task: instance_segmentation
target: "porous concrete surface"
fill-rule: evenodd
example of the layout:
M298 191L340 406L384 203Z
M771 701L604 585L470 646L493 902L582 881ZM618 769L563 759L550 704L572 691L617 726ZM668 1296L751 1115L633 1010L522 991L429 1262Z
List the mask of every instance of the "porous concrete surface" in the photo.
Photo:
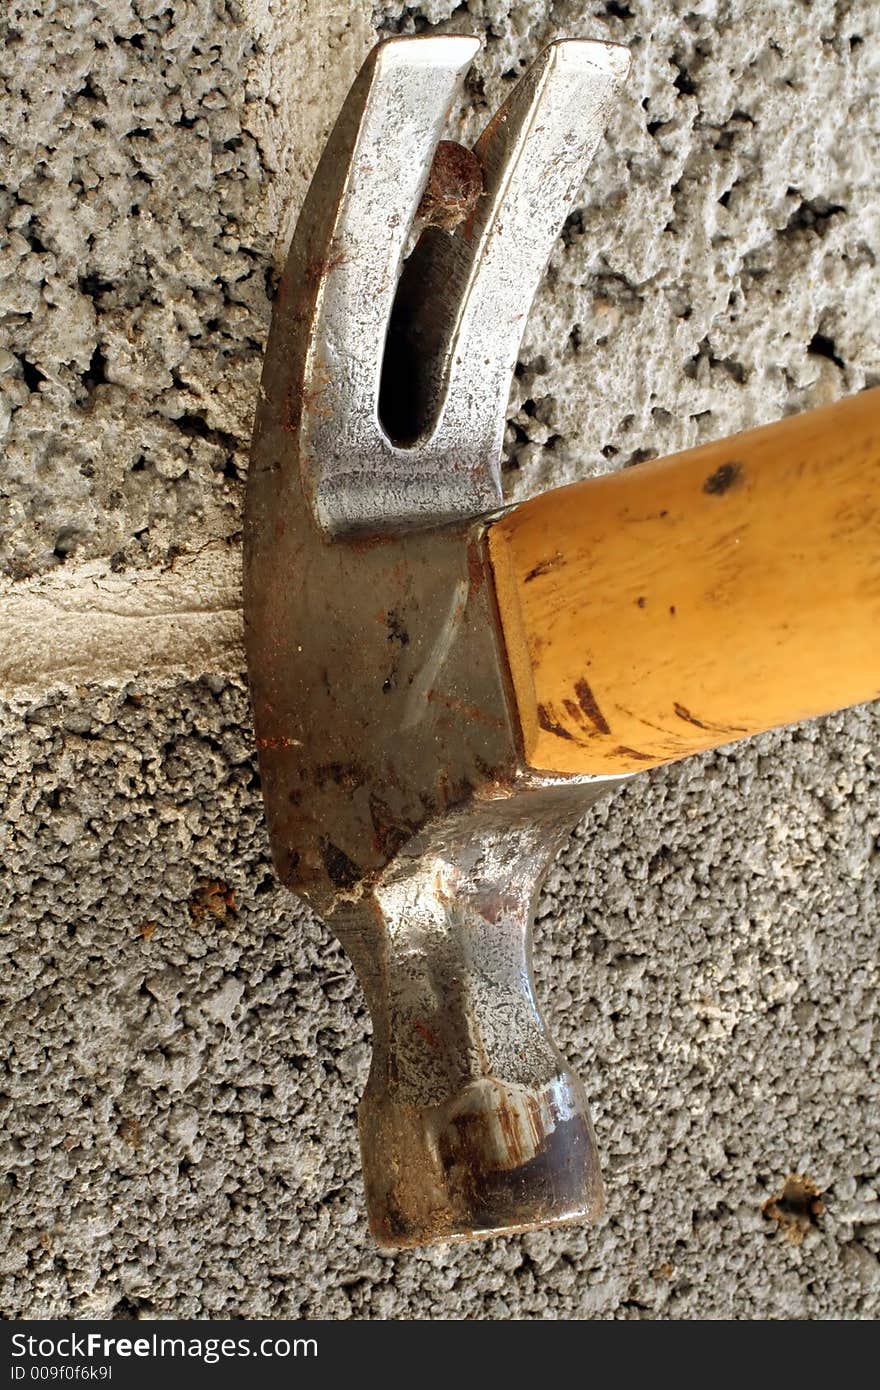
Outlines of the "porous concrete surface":
M178 625L191 679L125 682L77 666L76 687L4 706L3 1017L0 1309L6 1316L707 1317L875 1317L880 1305L877 1069L870 1046L877 1019L878 711L863 709L639 778L593 811L564 850L542 898L536 968L554 1032L590 1089L607 1176L608 1213L597 1225L397 1256L377 1255L366 1236L353 1112L368 1064L368 1024L351 971L329 934L273 883L262 821L247 700L233 649L221 674ZM152 586L210 546L234 555L250 424L275 275L321 139L374 35L435 28L485 37L451 134L473 135L542 42L558 33L610 38L632 47L635 72L559 244L529 322L511 402L506 480L510 496L618 466L850 393L880 375L877 12L872 3L572 3L434 0L420 5L234 0L10 0L3 116L2 384L4 609L43 581L78 591L98 573ZM796 1173L823 1195L767 1207ZM126 608L130 655L144 630Z
M473 137L544 42L559 33L626 42L633 54L634 72L556 252L527 332L510 410L509 465L511 496L673 449L845 394L880 376L878 317L878 19L873 0L768 3L652 0L586 5L559 0L384 3L371 19L364 3L249 0L9 0L8 76L2 105L5 248L2 253L4 490L9 495L0 524L0 564L15 578L101 555L119 569L153 565L239 530L243 478L272 290L298 200L355 69L375 34L439 28L480 34L485 41L450 133Z
M607 1184L608 1211L598 1224L392 1256L376 1253L366 1232L354 1113L369 1061L369 1020L351 969L331 935L277 886L269 863L243 682L215 678L161 689L82 692L20 709L0 747L10 814L1 974L5 996L0 1259L6 1315L258 1317L870 1317L880 1306L880 1202L878 1196L877 920L880 818L879 708L863 709L636 779L584 819L552 871L538 909L537 976L552 1029L590 1091ZM821 1191L824 1210L776 1221L761 1209L797 1173Z

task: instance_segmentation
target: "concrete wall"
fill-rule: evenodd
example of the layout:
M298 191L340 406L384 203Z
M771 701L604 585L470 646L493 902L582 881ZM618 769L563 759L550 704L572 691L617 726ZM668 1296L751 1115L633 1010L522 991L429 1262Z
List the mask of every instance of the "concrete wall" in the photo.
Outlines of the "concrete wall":
M531 315L511 400L505 483L512 498L829 401L880 379L877 16L872 3L628 0L627 4L433 0L421 5L251 0L50 0L9 6L0 299L0 422L5 428L0 525L0 771L4 792L0 997L8 1061L0 1079L0 1310L8 1316L869 1317L880 1307L877 1063L878 708L858 710L639 778L583 821L550 876L539 913L538 980L555 1032L590 1088L607 1175L608 1214L595 1226L391 1257L374 1252L365 1230L353 1111L369 1062L369 1025L353 976L334 940L273 882L261 812L240 644L239 540L249 432L275 276L321 142L360 61L377 35L435 27L485 38L452 134L471 138L542 43L559 32L628 43L636 70L559 244Z

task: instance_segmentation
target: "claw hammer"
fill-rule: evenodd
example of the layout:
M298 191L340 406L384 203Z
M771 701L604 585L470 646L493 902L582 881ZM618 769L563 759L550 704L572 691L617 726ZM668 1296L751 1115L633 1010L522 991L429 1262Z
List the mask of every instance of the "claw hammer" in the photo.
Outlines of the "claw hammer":
M249 672L268 824L278 876L321 914L353 960L373 1017L373 1060L358 1115L370 1227L381 1246L395 1248L592 1218L602 1208L602 1183L586 1096L550 1037L534 995L530 963L532 911L546 868L568 831L594 800L633 774L761 731L880 696L880 391L504 508L499 469L507 394L530 301L630 66L626 50L597 41L558 41L541 53L469 153L439 138L479 42L465 36L394 38L373 50L346 100L309 191L278 289L254 428L245 531L245 617Z

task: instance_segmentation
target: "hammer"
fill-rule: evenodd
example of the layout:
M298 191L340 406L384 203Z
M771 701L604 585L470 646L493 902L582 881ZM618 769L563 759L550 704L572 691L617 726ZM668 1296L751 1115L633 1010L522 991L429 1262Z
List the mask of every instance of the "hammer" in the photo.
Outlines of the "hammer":
M557 41L537 59L469 152L439 138L479 42L465 36L394 38L372 51L346 100L309 191L278 290L255 422L245 530L245 637L267 818L277 874L321 915L353 960L373 1017L373 1060L358 1116L370 1228L388 1249L593 1218L602 1208L601 1172L585 1094L550 1037L535 998L530 965L532 911L547 866L573 824L597 798L634 773L771 728L880 695L880 391L504 509L499 470L505 409L524 321L543 269L630 66L625 49L593 41Z

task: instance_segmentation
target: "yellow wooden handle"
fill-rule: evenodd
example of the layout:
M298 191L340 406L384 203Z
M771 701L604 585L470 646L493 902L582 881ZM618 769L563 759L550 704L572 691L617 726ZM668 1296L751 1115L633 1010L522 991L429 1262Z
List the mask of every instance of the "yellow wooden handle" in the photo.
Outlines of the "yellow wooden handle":
M545 494L511 511L489 529L488 544L527 761L535 769L572 774L626 774L778 726L880 696L880 387L834 405L683 453Z

